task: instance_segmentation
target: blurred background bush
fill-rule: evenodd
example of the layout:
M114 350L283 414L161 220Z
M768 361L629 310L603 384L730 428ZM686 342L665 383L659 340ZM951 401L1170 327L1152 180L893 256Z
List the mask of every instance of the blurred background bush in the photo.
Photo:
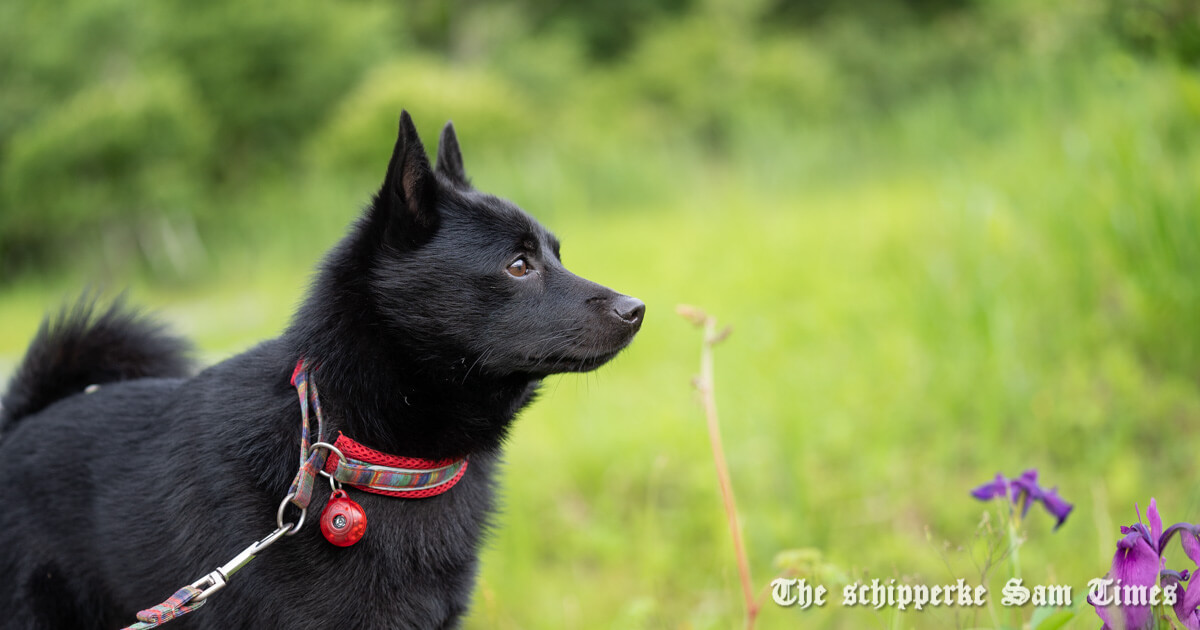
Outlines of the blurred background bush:
M731 0L420 2L285 2L74 0L51 4L17 0L0 7L0 374L10 371L44 311L89 283L114 290L128 286L198 341L213 361L280 330L304 290L303 273L354 217L383 176L401 107L412 112L431 152L441 124L454 120L475 185L520 203L565 237L564 259L574 270L646 299L651 317L637 344L599 376L558 378L512 439L507 511L486 557L472 627L729 627L741 613L702 425L687 386L699 340L668 314L677 301L700 303L738 328L718 357L718 388L756 576L765 583L774 550L814 546L845 567L886 576L940 579L947 571L924 533L964 540L979 518L965 491L997 472L1036 466L1080 507L1062 532L1022 551L1032 578L1082 584L1107 569L1117 525L1132 519L1131 503L1157 495L1173 520L1200 520L1193 441L1200 414L1200 5L1191 0ZM873 614L831 606L821 611L766 611L764 626L860 627Z

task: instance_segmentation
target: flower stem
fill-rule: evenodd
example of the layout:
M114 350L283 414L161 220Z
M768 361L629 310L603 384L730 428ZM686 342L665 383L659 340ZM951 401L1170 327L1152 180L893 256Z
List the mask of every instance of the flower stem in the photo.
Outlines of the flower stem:
M1008 519L1008 533L1010 549L1010 561L1012 569L1012 577L1017 578L1021 578L1021 567L1019 549L1021 542L1019 535L1021 517L1014 511L1010 519Z
M676 312L703 328L704 334L701 352L701 372L694 383L701 397L706 417L710 443L725 511L735 551L746 610L746 629L752 629L761 605L755 598L748 561L740 528L737 509L720 433L714 386L712 348L726 338L731 331L729 327L717 332L715 318L696 308L681 305Z
M1010 513L1010 517L1007 521L1010 563L1012 573L1011 577L1021 579L1021 566L1019 549L1021 544L1020 531L1022 519L1020 511L1014 506ZM1021 626L1020 617L1017 607L1012 609L1012 619L1017 628Z

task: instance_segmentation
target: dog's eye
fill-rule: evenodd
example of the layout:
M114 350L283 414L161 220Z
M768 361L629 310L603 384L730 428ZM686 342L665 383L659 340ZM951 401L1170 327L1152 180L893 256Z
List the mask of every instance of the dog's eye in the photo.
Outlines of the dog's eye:
M507 271L509 274L515 277L523 277L533 270L532 269L523 258L518 258L508 266Z

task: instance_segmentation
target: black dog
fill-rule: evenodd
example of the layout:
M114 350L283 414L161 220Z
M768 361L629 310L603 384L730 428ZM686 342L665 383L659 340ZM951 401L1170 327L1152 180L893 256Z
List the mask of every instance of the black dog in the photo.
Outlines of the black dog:
M0 435L0 628L118 628L135 622L134 615L219 566L276 528L276 511L299 467L301 404L290 380L301 358L319 392L330 441L340 433L384 454L433 460L468 457L469 465L451 490L426 498L397 498L348 488L370 519L362 541L344 548L329 543L314 522L330 491L320 477L307 525L263 551L197 610L170 623L176 628L455 628L469 603L481 540L488 525L501 444L516 413L529 403L544 376L593 369L607 362L629 343L642 324L643 303L571 274L561 263L557 238L515 205L470 187L451 124L442 133L435 171L406 111L384 183L366 213L324 260L306 300L283 335L189 377L185 343L119 305L99 313L87 302L43 324L3 398ZM285 507L287 524L298 520L298 508Z

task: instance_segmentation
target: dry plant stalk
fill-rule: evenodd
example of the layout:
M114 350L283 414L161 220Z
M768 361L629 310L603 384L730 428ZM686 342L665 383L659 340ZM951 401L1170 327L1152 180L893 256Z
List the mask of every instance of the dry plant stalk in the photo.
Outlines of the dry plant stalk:
M747 556L741 532L736 503L723 447L719 426L717 406L715 401L712 348L727 338L733 329L727 325L718 332L716 318L693 306L679 305L676 309L677 313L703 329L700 375L692 381L699 393L706 417L709 437L724 507L735 551L746 610L746 630L753 628L761 603L755 598Z

